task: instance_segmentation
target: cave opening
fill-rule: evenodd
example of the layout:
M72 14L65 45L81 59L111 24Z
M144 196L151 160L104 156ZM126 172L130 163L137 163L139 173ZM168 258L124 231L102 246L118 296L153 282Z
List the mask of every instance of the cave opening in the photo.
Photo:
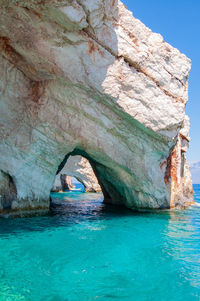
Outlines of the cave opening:
M85 189L85 187L81 180L80 180L76 177L72 177L72 185L74 186L74 190L80 192L86 192Z
M75 148L73 151L67 154L59 165L57 169L56 177L63 173L68 176L75 177L78 181L82 183L85 189L85 192L91 192L89 193L82 193L82 197L84 201L97 199L99 198L101 203L114 205L121 206L125 205L124 197L129 191L123 183L122 179L125 178L127 183L130 179L130 175L115 162L112 161L112 158L102 155L102 153L97 153L93 151L87 152L80 148ZM68 199L69 198L69 194L65 196L61 193L59 197ZM70 196L78 199L81 195L72 195L72 192ZM51 191L51 206L52 204L52 200L54 196ZM76 166L75 170L69 168ZM76 160L75 164L73 160ZM63 191L61 188L61 192Z
M65 157L58 167L56 177L63 175L72 177L72 185L78 188L77 185L83 185L85 193L79 193L80 191L74 189L74 187L70 190L63 189L61 193L57 193L51 192L50 212L53 216L56 215L61 216L70 220L77 222L83 219L85 220L92 219L97 219L105 214L113 214L117 216L123 214L130 214L129 209L124 206L123 199L123 192L124 192L119 176L120 175L119 170L112 168L112 163L110 158L102 157L98 154L91 155L79 149L77 149L65 156ZM91 174L93 178L88 178ZM75 167L75 169L70 169L71 167ZM98 161L94 159L98 157ZM86 179L83 175L87 175Z
M50 206L51 211L62 215L71 212L73 216L73 214L83 215L87 212L90 212L94 207L99 213L101 211L101 207L104 202L104 195L101 183L99 180L98 173L96 173L95 164L96 162L93 160L86 154L76 150L66 156L65 157L58 167L53 187L51 191L50 198L51 199Z
M0 171L0 211L6 211L11 209L12 207L12 203L16 200L17 196L17 190L14 179L13 178L11 175L2 171Z
M72 158L77 157L82 158L87 161L90 168L90 172L87 172L87 175L92 173L92 178L95 177L96 181L96 185L88 186L87 180L86 182L81 179L80 175L76 175L76 178L83 184L85 188L85 192L97 192L102 194L104 203L117 205L124 206L124 195L126 195L125 185L123 185L123 181L120 180L125 177L127 182L130 179L129 174L114 162L113 163L111 158L104 156L100 153L93 152L87 152L81 148L75 148L74 150L66 155L58 167L57 171L57 175L63 170L67 162ZM72 177L76 174L71 174Z
M81 151L75 150L71 153L67 154L63 160L58 167L55 178L54 184L52 188L51 192L74 192L76 191L81 192L102 193L102 187L100 183L94 167L95 163L90 157Z

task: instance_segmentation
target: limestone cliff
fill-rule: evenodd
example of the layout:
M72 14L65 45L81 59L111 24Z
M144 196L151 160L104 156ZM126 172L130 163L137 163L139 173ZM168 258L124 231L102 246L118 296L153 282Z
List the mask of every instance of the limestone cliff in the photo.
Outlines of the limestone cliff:
M0 170L9 176L16 188L17 199L10 205L12 209L22 208L26 209L49 208L49 194L59 167L65 165L68 155L81 155L88 159L97 177L104 194L105 201L126 206L133 209L166 208L177 206L184 207L192 202L191 187L190 181L185 182L185 145L189 140L188 135L181 132L184 127L185 117L185 106L188 95L188 77L190 69L190 60L163 40L159 34L154 33L132 15L119 0L18 0L12 1L0 0L0 129Z
M70 156L67 161L65 165L59 173L57 174L53 188L53 191L58 191L63 190L63 188L61 182L61 176L64 175L74 177L81 183L84 185L85 191L86 192L101 192L101 188L90 164L88 160L87 159L80 156Z

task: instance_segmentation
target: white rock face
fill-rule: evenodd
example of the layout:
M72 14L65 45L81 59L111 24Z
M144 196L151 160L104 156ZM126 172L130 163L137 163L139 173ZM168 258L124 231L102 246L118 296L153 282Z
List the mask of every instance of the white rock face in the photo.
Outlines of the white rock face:
M81 156L70 156L67 161L64 167L56 176L55 182L54 184L53 191L58 191L62 190L62 188L60 176L63 175L74 177L85 186L85 192L101 192L101 188L90 164L88 160L85 158Z
M20 0L12 1L0 0L0 129L0 170L12 177L17 189L17 199L13 209L49 208L49 192L53 185L58 168L68 154L81 155L88 159L92 166L104 193L105 201L124 205L133 209L154 209L188 205L193 201L190 192L187 196L184 179L185 164L184 153L188 147L189 135L182 132L185 125L185 105L187 101L190 60L163 40L160 35L154 33L132 15L119 0L81 0L77 1L53 0L36 1L30 0Z

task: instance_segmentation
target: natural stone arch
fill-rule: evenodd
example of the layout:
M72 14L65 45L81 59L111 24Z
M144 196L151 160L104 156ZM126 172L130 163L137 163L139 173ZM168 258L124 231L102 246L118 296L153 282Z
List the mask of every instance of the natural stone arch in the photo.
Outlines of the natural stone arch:
M85 192L101 192L101 188L96 177L92 168L88 160L85 158L81 156L69 156L64 166L58 173L55 180L54 186L52 190L55 191L59 191L63 189L62 185L61 184L61 178L62 174L65 177L69 176L74 177L84 186L85 190Z
M189 205L193 200L191 182L187 173L183 173L183 153L187 151L189 139L188 128L188 121L185 115L185 105L187 101L187 85L190 66L190 62L185 56L165 42L160 35L154 33L132 15L119 0L69 1L19 1L10 3L0 0L2 12L0 16L0 48L1 52L0 69L0 110L0 169L14 176L17 190L17 208L36 209L49 207L49 196L58 167L66 154L84 155L90 162L101 185L106 201L123 204L132 209L155 209Z

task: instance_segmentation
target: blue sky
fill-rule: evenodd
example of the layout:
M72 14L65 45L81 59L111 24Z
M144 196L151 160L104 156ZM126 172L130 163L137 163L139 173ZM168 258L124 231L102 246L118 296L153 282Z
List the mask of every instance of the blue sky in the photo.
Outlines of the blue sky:
M186 111L191 120L191 128L190 132L191 140L190 149L186 158L190 161L196 161L200 160L200 81L200 19L199 15L200 9L200 0L170 0L166 1L158 0L122 0L128 9L132 11L134 16L140 20L153 31L161 34L168 43L177 48L188 56L192 61L192 66L189 83L189 100L186 107Z

